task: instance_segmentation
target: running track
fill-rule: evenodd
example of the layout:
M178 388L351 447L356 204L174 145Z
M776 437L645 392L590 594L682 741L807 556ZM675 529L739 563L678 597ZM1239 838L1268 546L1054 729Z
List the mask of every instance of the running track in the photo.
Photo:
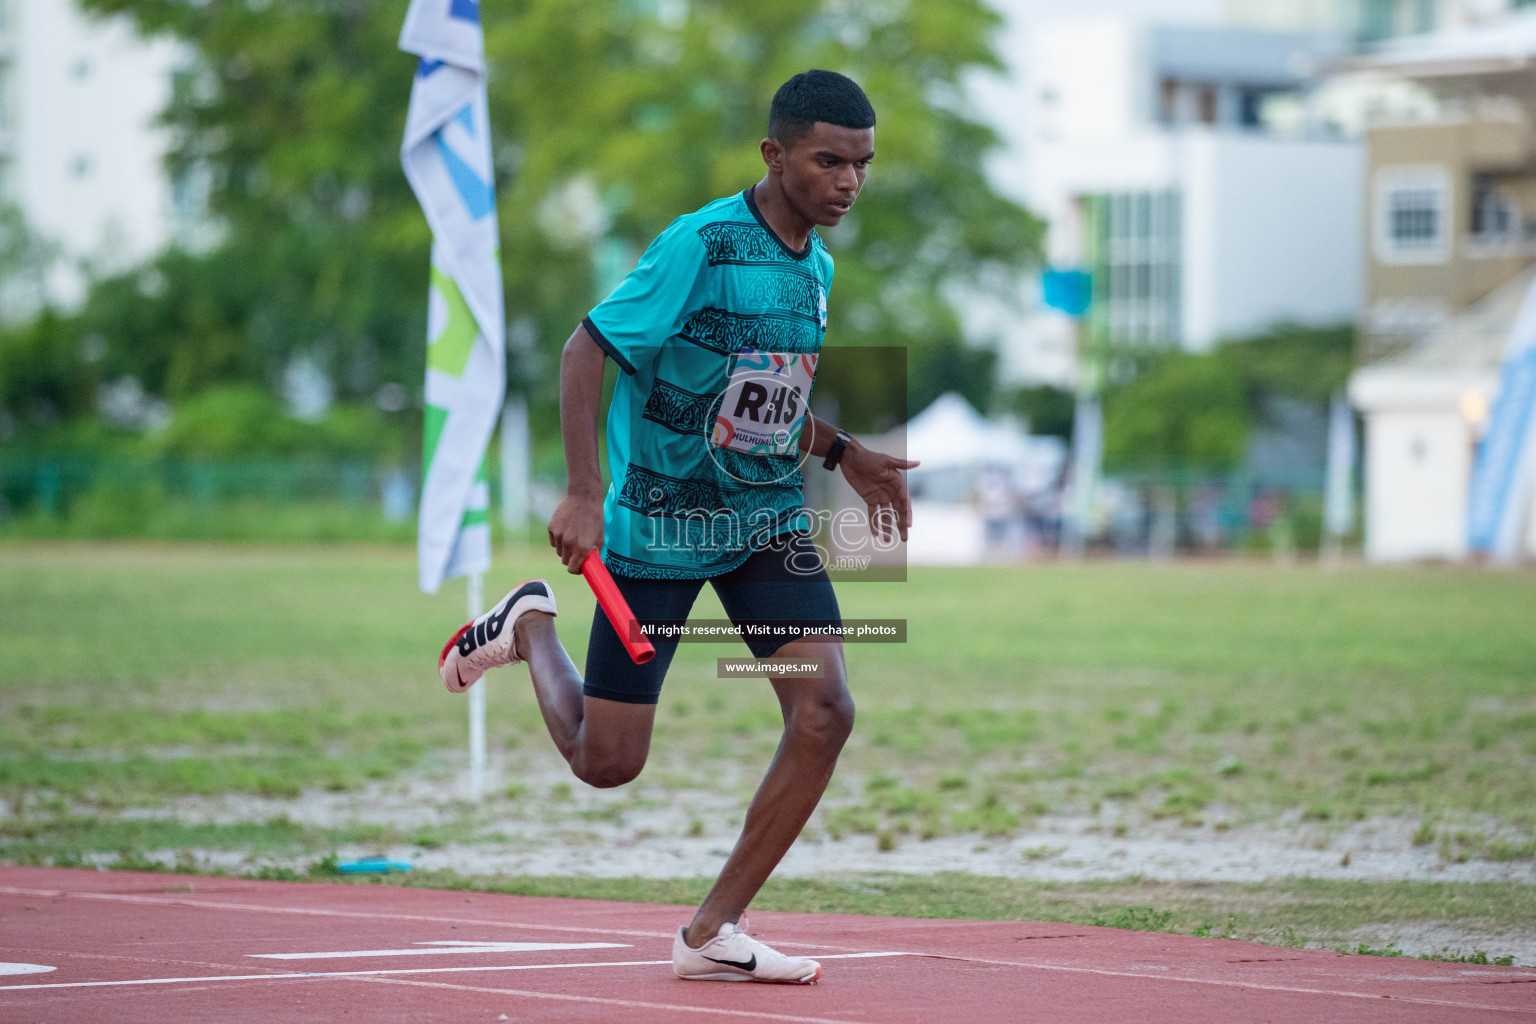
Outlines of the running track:
M670 974L670 937L689 912L664 906L430 891L379 886L309 884L21 867L0 869L0 1022L246 1022L335 1021L573 1022L578 1021L852 1024L1166 1022L1184 1024L1247 1022L1430 1022L1536 1024L1536 971L1281 949L1246 943L1068 925L763 913L751 915L751 932L789 951L813 955L825 963L822 983L804 987L683 982Z

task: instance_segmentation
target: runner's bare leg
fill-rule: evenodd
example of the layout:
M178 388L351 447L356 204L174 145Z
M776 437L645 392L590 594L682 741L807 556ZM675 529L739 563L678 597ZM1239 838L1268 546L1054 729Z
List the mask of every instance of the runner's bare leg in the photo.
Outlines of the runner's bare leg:
M785 729L773 760L748 809L741 836L686 933L685 941L696 949L713 937L724 922L736 922L801 832L824 793L853 722L854 706L846 685L846 672L841 641L802 639L783 646L775 655L774 660L821 660L825 667L824 679L774 679L773 684L783 710Z
M558 638L552 616L539 611L522 614L514 628L514 642L518 653L528 665L538 703L551 738L577 778L597 788L607 788L626 784L638 775L646 762L656 705L627 703L584 696L581 676Z
M780 647L775 659L821 660L825 667L824 679L775 679L773 683L786 723L778 750L748 810L741 837L688 930L687 942L696 947L715 935L722 923L737 921L803 829L825 791L853 722L853 704L846 686L846 671L841 642L802 640ZM529 666L536 695L550 735L578 778L595 786L618 786L636 777L646 760L656 706L610 701L583 696L580 675L556 635L552 616L530 611L515 625L517 650Z

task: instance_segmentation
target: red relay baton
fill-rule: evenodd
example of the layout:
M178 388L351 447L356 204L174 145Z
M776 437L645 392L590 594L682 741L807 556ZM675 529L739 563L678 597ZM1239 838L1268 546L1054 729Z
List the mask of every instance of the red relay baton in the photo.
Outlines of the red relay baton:
M607 617L635 664L643 664L651 660L655 654L654 646L642 636L637 641L631 637L631 626L637 624L637 620L596 550L591 550L582 562L581 571Z

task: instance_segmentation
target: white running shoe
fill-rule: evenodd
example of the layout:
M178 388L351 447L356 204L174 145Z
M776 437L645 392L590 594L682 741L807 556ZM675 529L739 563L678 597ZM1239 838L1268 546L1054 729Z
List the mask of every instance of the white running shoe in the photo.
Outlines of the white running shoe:
M439 663L440 676L449 692L462 693L480 679L489 668L518 663L521 659L514 647L513 628L519 616L528 611L542 611L555 616L556 606L551 587L545 579L532 579L522 583L493 608L459 630L443 648Z
M786 956L748 935L743 925L723 924L716 936L697 949L688 946L684 938L686 927L680 927L673 944L673 967L678 977L690 980L746 981L804 984L816 983L821 973L821 965L813 959Z

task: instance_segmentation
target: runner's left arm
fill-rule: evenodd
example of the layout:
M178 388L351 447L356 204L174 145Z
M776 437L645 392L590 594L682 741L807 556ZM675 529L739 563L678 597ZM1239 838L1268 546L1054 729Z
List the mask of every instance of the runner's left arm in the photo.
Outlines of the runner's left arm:
M839 463L845 478L866 503L872 533L890 540L893 524L902 541L906 541L912 518L911 502L902 472L920 465L917 461L904 460L869 449L855 439L850 442ZM836 426L808 413L805 428L800 432L799 449L814 459L827 455L837 433Z
M798 441L799 450L811 457L822 458L827 454L835 438L838 427L807 412Z

